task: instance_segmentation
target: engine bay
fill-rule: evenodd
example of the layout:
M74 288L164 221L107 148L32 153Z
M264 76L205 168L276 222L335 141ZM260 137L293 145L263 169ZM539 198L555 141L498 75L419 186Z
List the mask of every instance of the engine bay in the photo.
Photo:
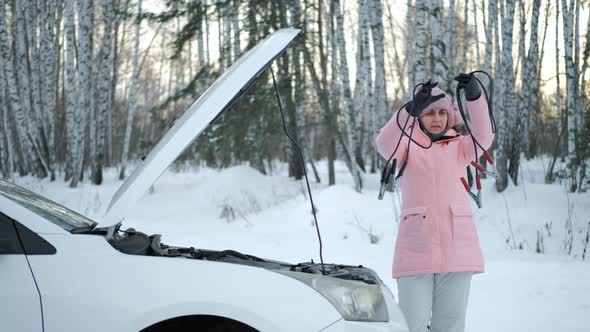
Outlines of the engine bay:
M191 259L214 261L252 266L273 270L279 270L323 275L346 280L360 281L369 284L381 284L380 279L374 271L361 265L357 266L334 264L320 264L313 261L294 264L273 260L265 259L239 252L231 249L219 251L215 250L199 249L192 247L183 247L173 246L162 243L160 234L150 235L129 228L125 230L118 229L108 241L114 248L123 253L133 255L168 257L177 257Z

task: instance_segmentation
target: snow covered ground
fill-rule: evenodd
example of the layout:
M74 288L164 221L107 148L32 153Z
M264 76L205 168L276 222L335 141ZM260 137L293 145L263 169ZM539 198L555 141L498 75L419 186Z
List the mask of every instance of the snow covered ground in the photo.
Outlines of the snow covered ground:
M483 209L474 211L486 262L486 273L474 276L467 321L467 331L586 331L590 329L590 257L582 261L583 240L590 225L590 193L568 194L564 186L543 184L543 168L547 161L539 159L523 163L521 186L511 186L502 194L496 194L492 180L483 180ZM164 243L211 249L232 249L258 256L292 262L319 261L319 247L310 207L303 182L297 182L286 177L286 165L277 164L272 175L264 176L248 166L238 166L223 170L196 168L180 171L168 171L157 182L152 193L146 194L132 210L124 225L151 234L160 233ZM368 175L364 177L365 189L361 195L353 190L350 175L343 164L337 164L337 186L311 183L323 242L323 255L325 262L363 265L375 269L393 292L397 293L395 280L390 275L394 241L397 230L398 196L388 193L382 201L377 200L379 175ZM52 182L31 178L16 178L15 182L97 220L103 214L112 196L121 182L116 179L116 170L112 169L105 175L106 183L100 187L84 183L77 189L71 189L62 181ZM574 230L571 256L564 255L565 224L570 220ZM545 254L535 254L537 237L542 235ZM319 162L318 170L326 170L325 164ZM323 181L327 182L327 174L320 174Z

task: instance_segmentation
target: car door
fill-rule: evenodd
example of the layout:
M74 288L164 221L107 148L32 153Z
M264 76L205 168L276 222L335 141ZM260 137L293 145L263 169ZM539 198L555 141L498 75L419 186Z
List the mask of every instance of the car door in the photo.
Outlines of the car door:
M27 258L17 231L17 227L15 222L0 212L0 325L2 331L43 331L42 320L41 302L34 278L28 263Z

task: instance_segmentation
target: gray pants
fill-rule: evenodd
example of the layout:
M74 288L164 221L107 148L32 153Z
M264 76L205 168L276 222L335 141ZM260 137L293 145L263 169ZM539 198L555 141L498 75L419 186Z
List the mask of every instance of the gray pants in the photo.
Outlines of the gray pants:
M455 272L449 273L421 274L397 278L399 304L408 324L410 332L426 332L430 321L430 332L463 332L465 328L465 319L472 272Z

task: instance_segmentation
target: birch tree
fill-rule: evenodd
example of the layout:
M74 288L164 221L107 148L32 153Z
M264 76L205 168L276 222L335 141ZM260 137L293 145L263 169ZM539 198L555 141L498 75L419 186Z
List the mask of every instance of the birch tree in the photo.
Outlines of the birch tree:
M362 182L359 169L354 158L354 151L356 151L358 140L358 136L355 132L357 117L354 111L354 106L352 100L352 96L350 84L348 65L346 54L346 45L344 37L344 23L339 0L335 0L334 4L336 23L336 42L338 46L339 64L340 62L339 70L341 85L340 85L344 108L344 116L347 133L348 153L345 152L353 178L355 190L360 193L362 189Z
M415 45L416 43L415 74L415 81L412 86L419 83L425 82L427 78L426 62L427 52L427 38L425 22L426 17L427 5L426 0L416 0L416 19L415 24L416 28ZM409 91L410 95L413 91Z
M415 21L416 17L416 12L414 2L414 0L407 0L406 11L406 27L405 31L406 59L407 81L407 92L416 84L415 73L415 57L416 49L414 46L415 37L416 33L416 25Z
M95 160L93 162L93 169L94 167L92 182L100 186L103 180L103 169L105 161L106 121L107 115L110 105L109 101L110 91L110 81L111 77L110 73L111 65L112 32L114 19L113 4L113 0L102 0L102 8L104 23L104 29L100 54L101 56L99 73L99 95L97 118L97 152Z
M16 69L13 65L14 61L9 42L7 27L5 19L6 15L0 15L0 51L4 67L4 71L7 87L6 86L7 97L14 119L16 130L16 136L20 144L16 147L19 151L19 156L17 159L20 167L21 175L29 174L30 170L30 159L32 155L32 147L29 140L26 119L26 115L24 110L21 106L21 98L18 91L19 91L17 79ZM5 128L9 128L7 112L5 115L4 122ZM0 0L0 8L6 8L4 0ZM13 21L16 19L13 15ZM11 138L7 136L7 139Z
M446 49L445 43L443 37L443 4L442 0L431 0L430 9L430 29L432 42L431 45L432 49L431 54L431 58L433 77L434 82L438 82L438 86L443 90L450 92L448 87L449 87L447 80Z
M139 77L139 44L141 28L142 0L138 0L138 11L135 23L135 38L133 56L133 70L130 89L130 92L127 104L128 111L123 145L123 149L121 161L121 167L119 177L119 179L124 179L126 175L126 168L129 156L129 148L134 117L137 107L137 103L136 99L137 93L137 88Z
M565 51L566 79L566 97L567 119L567 151L569 162L568 168L569 168L571 184L570 189L573 193L577 188L577 175L578 169L575 161L576 157L576 133L577 129L576 98L576 71L574 61L574 50L573 45L574 33L573 29L574 9L574 0L570 0L569 5L566 0L561 0L561 9L562 13L564 45Z
M24 112L22 120L26 127L27 135L21 138L28 141L27 145L31 147L29 151L28 156L35 165L35 173L40 177L45 177L47 174L46 164L41 155L39 147L36 140L39 136L38 115L34 108L31 89L31 73L28 64L29 57L28 56L26 25L25 16L27 16L31 6L30 1L16 0L13 12L16 29L13 31L15 39L13 45L16 50L16 55L18 90L20 93L20 100Z
M240 26L239 22L240 18L240 0L233 0L233 4L231 5L232 11L231 19L232 19L233 38L234 60L237 60L241 55L240 32Z
M523 137L521 147L518 151L519 156L521 151L529 151L529 146L531 133L530 128L537 114L535 114L538 104L538 97L537 93L540 79L537 73L539 47L538 46L538 25L541 0L534 0L533 4L531 22L531 27L528 52L523 67L524 67L521 85L521 98L520 112L522 116L522 130L518 131L524 133ZM522 0L520 4L524 4Z
M40 26L41 32L41 58L40 62L41 70L41 86L42 90L41 99L42 116L45 129L46 144L46 148L51 177L51 181L55 180L55 166L56 162L55 139L55 117L57 110L56 104L57 74L59 64L58 57L58 46L56 42L56 27L58 23L56 19L56 13L61 10L61 5L53 6L45 2L41 2L41 22Z
M382 2L379 0L372 0L369 7L371 32L373 45L373 54L375 66L374 91L371 100L374 100L374 104L370 107L372 112L374 112L381 123L385 123L387 119L387 112L388 108L387 101L387 89L385 79L385 65L384 42L384 37L382 16L383 16ZM374 137L376 137L377 132L373 132Z
M476 58L476 67L478 67L482 65L480 58L481 54L480 53L480 46L479 31L478 27L479 23L478 24L477 5L477 0L473 0L473 6L472 10L474 23L475 33ZM484 14L483 19L485 22L485 16Z
M78 10L78 41L79 41L77 62L78 66L79 88L79 93L78 106L75 112L75 145L76 149L72 151L73 155L72 179L69 186L75 189L82 175L83 169L85 144L86 140L86 130L88 122L88 114L91 109L91 99L93 98L92 79L93 54L91 42L92 29L91 18L93 8L91 0L79 0L77 8Z
M231 50L231 29L232 25L231 16L232 7L230 3L231 0L224 0L221 11L223 12L223 18L220 17L220 21L223 21L223 42L221 45L223 48L223 55L220 61L223 61L222 71L228 68L232 63Z
M369 73L370 53L368 35L368 2L364 0L357 1L359 16L358 14L357 35L356 62L356 76L353 94L353 113L356 118L355 128L351 128L355 132L357 144L354 151L355 159L362 171L365 172L364 155L363 151L362 136L364 131L362 127L363 121L362 117L366 112L368 108L367 80L370 80Z
M65 58L66 74L65 86L66 104L66 145L67 145L65 178L66 182L72 178L74 171L74 160L78 149L77 145L78 141L74 134L75 128L75 123L76 109L79 105L78 101L77 80L76 66L75 47L74 4L74 0L66 0L66 6L65 11L66 19L65 23L66 41L66 54Z
M463 40L462 44L463 44L461 57L462 65L459 69L459 71L463 72L467 70L468 66L467 52L467 48L471 46L468 39L469 37L469 13L468 9L469 5L469 0L465 0L464 5L464 12L463 19L464 17L463 27ZM474 23L477 25L477 22Z
M505 2L500 2L502 17L502 75L503 81L502 96L502 102L503 106L498 138L498 145L496 163L498 172L502 180L496 182L497 191L501 192L508 186L508 155L512 139L511 134L514 122L515 108L514 77L512 52L514 16L515 5L514 0L505 0Z
M456 72L456 57L457 53L456 46L457 45L456 38L456 13L455 0L449 0L448 16L447 23L447 27L446 31L448 38L447 44L448 54L448 64L447 62L449 72L454 73Z

